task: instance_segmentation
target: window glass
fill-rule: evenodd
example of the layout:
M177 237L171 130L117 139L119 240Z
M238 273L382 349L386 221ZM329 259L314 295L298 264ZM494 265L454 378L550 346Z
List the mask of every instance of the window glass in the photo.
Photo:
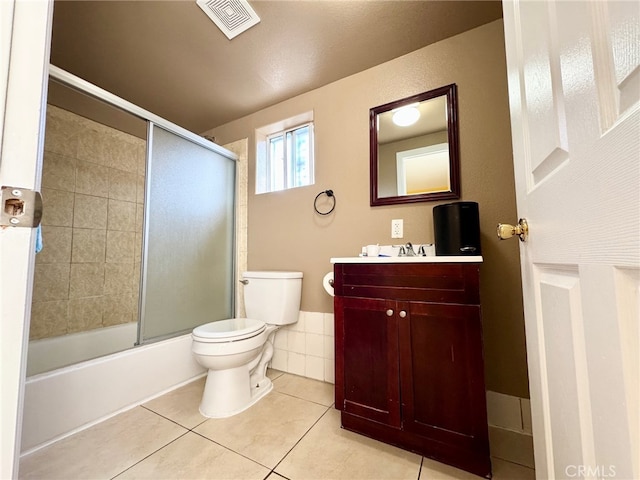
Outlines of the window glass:
M256 180L256 193L264 193L310 185L314 184L313 171L313 126L311 122L284 130L271 133L261 138L259 130L258 134Z

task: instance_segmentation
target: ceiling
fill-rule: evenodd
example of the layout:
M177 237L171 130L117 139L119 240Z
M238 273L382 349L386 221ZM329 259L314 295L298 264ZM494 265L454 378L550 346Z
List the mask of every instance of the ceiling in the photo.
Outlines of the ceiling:
M443 39L502 17L501 1L465 1L297 0L280 1L250 0L251 5L261 19L260 23L230 41L196 4L195 0L163 1L79 1L55 0L54 9L51 63L178 125L199 133L369 68Z

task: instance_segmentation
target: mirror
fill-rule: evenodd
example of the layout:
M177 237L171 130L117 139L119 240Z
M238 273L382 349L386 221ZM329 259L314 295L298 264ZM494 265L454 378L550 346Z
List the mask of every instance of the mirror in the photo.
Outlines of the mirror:
M446 86L370 109L370 184L371 206L454 199L460 198L458 129L456 84Z

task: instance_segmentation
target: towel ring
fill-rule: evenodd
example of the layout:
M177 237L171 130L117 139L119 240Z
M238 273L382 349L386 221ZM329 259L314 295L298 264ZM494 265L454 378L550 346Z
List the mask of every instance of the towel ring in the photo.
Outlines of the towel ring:
M318 214L323 215L327 215L331 213L335 209L336 203L336 198L332 190L329 189L321 192L315 197L314 204L314 209ZM325 212L322 212L318 210L317 204L319 197L324 194L328 197L333 199L333 204L329 210Z

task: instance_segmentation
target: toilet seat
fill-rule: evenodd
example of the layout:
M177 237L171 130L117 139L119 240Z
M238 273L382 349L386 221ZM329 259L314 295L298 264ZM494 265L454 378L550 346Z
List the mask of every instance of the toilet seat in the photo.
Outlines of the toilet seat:
M232 318L208 323L195 328L192 333L193 337L201 342L212 343L234 342L254 337L262 333L266 329L266 325L263 321L247 318Z

